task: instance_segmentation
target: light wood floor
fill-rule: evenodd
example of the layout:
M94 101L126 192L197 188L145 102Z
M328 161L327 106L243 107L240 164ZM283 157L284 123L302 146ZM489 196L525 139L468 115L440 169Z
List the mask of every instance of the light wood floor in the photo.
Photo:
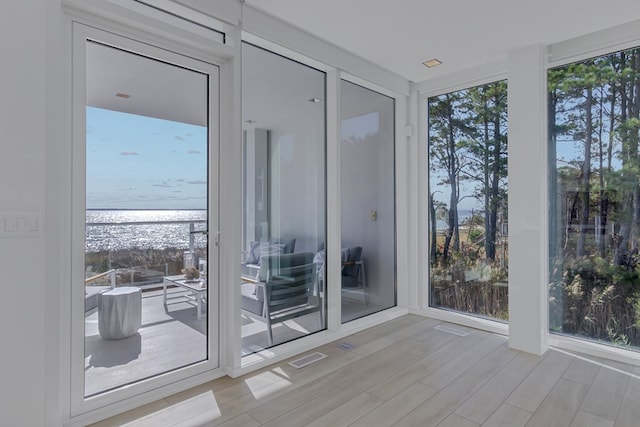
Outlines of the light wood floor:
M551 350L541 357L510 350L505 337L409 315L316 349L329 357L298 370L283 362L236 379L226 377L99 423L95 426L222 426L227 427L282 426L438 426L442 427L507 426L640 427L640 368L596 358ZM467 336L459 336L433 328L438 325L466 332ZM352 349L340 349L338 343L352 344Z

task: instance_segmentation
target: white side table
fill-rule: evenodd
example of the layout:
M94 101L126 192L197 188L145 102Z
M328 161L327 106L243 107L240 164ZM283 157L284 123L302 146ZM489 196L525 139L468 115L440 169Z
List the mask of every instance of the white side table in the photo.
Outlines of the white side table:
M141 325L141 314L142 310L141 293L141 289L136 287L118 287L105 292L99 295L98 306L98 322L99 332L102 338L112 340L125 338L133 335L137 332Z
M203 306L206 302L207 298L207 291L206 280L202 279L191 281L185 280L183 275L177 275L175 276L165 276L163 282L163 302L165 306L168 304L168 300L178 299L195 306L198 320L202 318L203 314ZM167 288L170 284L176 286L186 289L188 292L184 295L167 296Z

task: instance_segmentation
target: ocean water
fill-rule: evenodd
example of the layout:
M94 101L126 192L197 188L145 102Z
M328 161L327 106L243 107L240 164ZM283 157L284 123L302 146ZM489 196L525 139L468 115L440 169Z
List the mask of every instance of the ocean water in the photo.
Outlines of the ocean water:
M194 223L195 230L206 230L206 210L87 210L86 215L86 252L111 251L136 248L141 249L189 248L190 223ZM196 246L201 246L205 237L201 234L195 234Z
M471 217L472 211L468 209L460 209L458 212L458 221L460 225L469 218ZM439 231L443 231L448 229L448 220L444 219L436 219L436 229Z
M128 249L145 249L150 248L157 249L174 248L187 249L189 245L189 225L193 222L196 230L206 230L206 210L86 210L86 252L113 251ZM195 234L196 246L203 247L205 237L201 234ZM437 220L438 231L448 228L445 220ZM470 216L470 212L460 210L460 222Z

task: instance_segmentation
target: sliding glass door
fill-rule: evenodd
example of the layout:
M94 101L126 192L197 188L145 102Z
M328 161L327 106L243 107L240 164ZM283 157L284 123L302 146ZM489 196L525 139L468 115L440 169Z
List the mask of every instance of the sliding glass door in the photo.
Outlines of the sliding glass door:
M340 88L341 98L341 232L342 239L341 252L341 309L343 323L396 305L395 260L395 171L394 166L395 136L395 104L394 99L342 79Z
M242 354L246 355L325 329L323 280L324 262L322 255L325 234L325 74L318 70L247 43L242 43L243 192L242 242L243 256L241 266Z
M200 369L217 367L217 248L209 238L209 230L217 231L217 141L218 67L109 35L84 38L76 43L76 69L84 75L84 85L77 85L75 114L85 130L75 146L74 171L74 232L75 259L82 262L74 263L74 313L77 327L81 321L82 346L76 345L74 373L75 389L82 388L85 399L156 378L191 366Z

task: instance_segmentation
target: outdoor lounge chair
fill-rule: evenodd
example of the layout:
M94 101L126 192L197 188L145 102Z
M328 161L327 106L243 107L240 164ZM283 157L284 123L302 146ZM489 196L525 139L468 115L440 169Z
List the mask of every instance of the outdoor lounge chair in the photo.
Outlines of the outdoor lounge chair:
M352 247L342 248L341 253L341 287L344 294L355 296L355 295L362 295L365 303L368 304L367 284L366 280L364 263L362 255L363 249L360 245ZM314 260L318 276L319 290L323 291L324 283L325 251L323 245L315 256Z
M267 323L268 345L273 346L273 336L272 325L312 313L317 312L321 315L321 305L315 293L316 282L315 265L313 261L313 252L301 252L289 254L267 255L262 257L258 283L242 283L241 307L243 314Z
M363 294L365 303L368 304L367 286L363 260L362 255L363 250L361 246L347 248L342 250L342 258L341 283L343 292L348 292L357 291Z
M286 240L279 238L273 238L266 241L252 241L248 243L248 248L244 255L244 259L241 263L241 276L250 279L257 279L260 268L262 257L266 255L287 254L293 253L295 249L296 240L295 238Z

